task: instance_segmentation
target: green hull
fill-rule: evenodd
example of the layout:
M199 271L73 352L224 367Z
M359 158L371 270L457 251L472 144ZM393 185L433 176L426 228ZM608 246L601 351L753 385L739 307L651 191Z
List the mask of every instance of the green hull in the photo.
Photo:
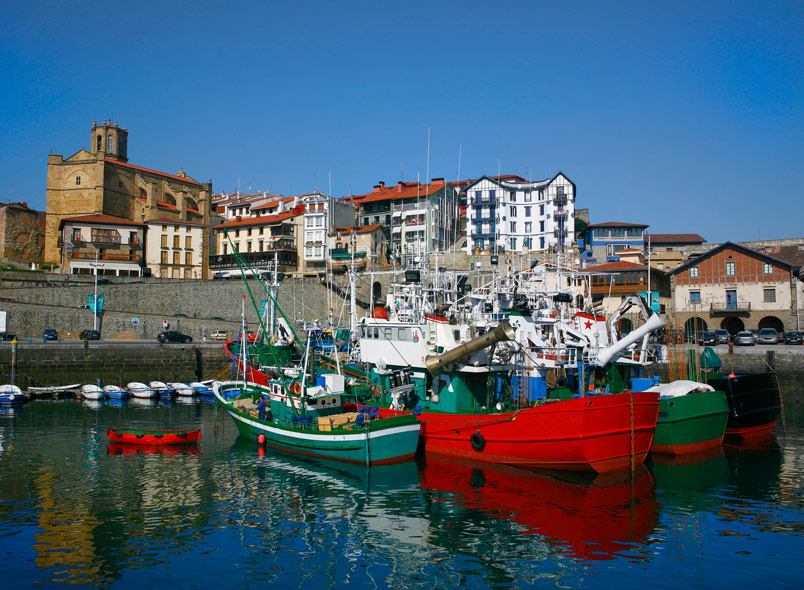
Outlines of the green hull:
M651 451L655 453L676 455L694 453L720 446L725 432L729 411L727 400L723 393L718 391L707 391L687 394L683 396L660 398L659 414Z
M216 393L216 402L226 410L233 419L241 437L260 443L263 436L264 445L296 453L347 462L373 465L392 463L411 459L415 453L419 442L420 425L415 416L401 416L367 421L365 426L358 426L353 423L346 427L329 430L319 430L312 425L295 426L262 420L240 409Z

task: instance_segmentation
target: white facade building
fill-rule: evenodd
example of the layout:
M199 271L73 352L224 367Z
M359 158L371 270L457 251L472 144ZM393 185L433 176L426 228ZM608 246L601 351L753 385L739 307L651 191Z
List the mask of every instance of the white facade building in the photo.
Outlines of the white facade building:
M498 181L488 177L483 177L465 187L466 201L466 254L476 252L538 252L547 250L562 251L575 243L574 223L576 187L566 176L559 172L556 176L548 180L529 182Z
M154 277L169 278L200 279L203 271L202 246L206 229L203 225L190 222L185 222L168 219L155 219L147 221L146 246L146 264Z

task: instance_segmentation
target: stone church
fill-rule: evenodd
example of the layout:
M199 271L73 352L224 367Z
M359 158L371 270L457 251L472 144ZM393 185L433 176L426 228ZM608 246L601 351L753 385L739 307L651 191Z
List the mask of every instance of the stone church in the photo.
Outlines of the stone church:
M59 233L61 220L88 215L106 215L142 223L157 219L164 223L173 220L209 228L212 184L199 182L181 171L173 175L128 163L128 131L110 120L92 126L90 150L82 149L66 159L61 155L51 154L48 161L47 192L47 216L44 258L46 263L57 263L60 259L61 237ZM209 240L205 238L202 243L203 276L207 276Z

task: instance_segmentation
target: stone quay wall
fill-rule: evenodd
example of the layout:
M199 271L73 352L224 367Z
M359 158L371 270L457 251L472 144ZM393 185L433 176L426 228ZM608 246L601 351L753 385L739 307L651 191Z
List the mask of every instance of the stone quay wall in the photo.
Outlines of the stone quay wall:
M122 386L134 381L147 383L154 380L184 382L216 378L223 379L229 376L230 360L220 345L188 345L145 343L98 343L94 342L66 345L53 342L46 344L18 343L15 354L12 343L5 342L0 345L0 371L2 382L9 382L14 358L15 383L24 389L33 386L66 385L75 383L94 384L100 380L102 385L112 384Z

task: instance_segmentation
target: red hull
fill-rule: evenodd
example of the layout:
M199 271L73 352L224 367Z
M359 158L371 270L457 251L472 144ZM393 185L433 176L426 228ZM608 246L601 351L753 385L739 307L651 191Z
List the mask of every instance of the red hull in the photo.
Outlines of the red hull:
M145 454L157 454L173 456L176 455L196 455L200 453L200 449L198 445L172 445L128 444L110 443L107 447L107 454L114 455Z
M725 434L728 437L751 438L760 436L764 436L773 432L779 421L774 421L770 423L756 426L741 428L727 428Z
M651 448L652 453L668 455L685 455L696 454L704 452L714 448L721 448L724 436L719 436L709 440L683 444L671 445L653 444Z
M155 431L119 430L109 429L107 434L110 441L114 443L119 443L143 445L172 445L193 443L198 442L201 436L201 430L177 430Z
M650 450L657 421L659 408L658 394L653 392L638 392L585 397L549 403L504 414L459 414L423 413L418 417L422 423L421 443L425 452L520 467L577 471L609 472L628 468L632 463L641 464ZM633 429L631 419L633 399Z

